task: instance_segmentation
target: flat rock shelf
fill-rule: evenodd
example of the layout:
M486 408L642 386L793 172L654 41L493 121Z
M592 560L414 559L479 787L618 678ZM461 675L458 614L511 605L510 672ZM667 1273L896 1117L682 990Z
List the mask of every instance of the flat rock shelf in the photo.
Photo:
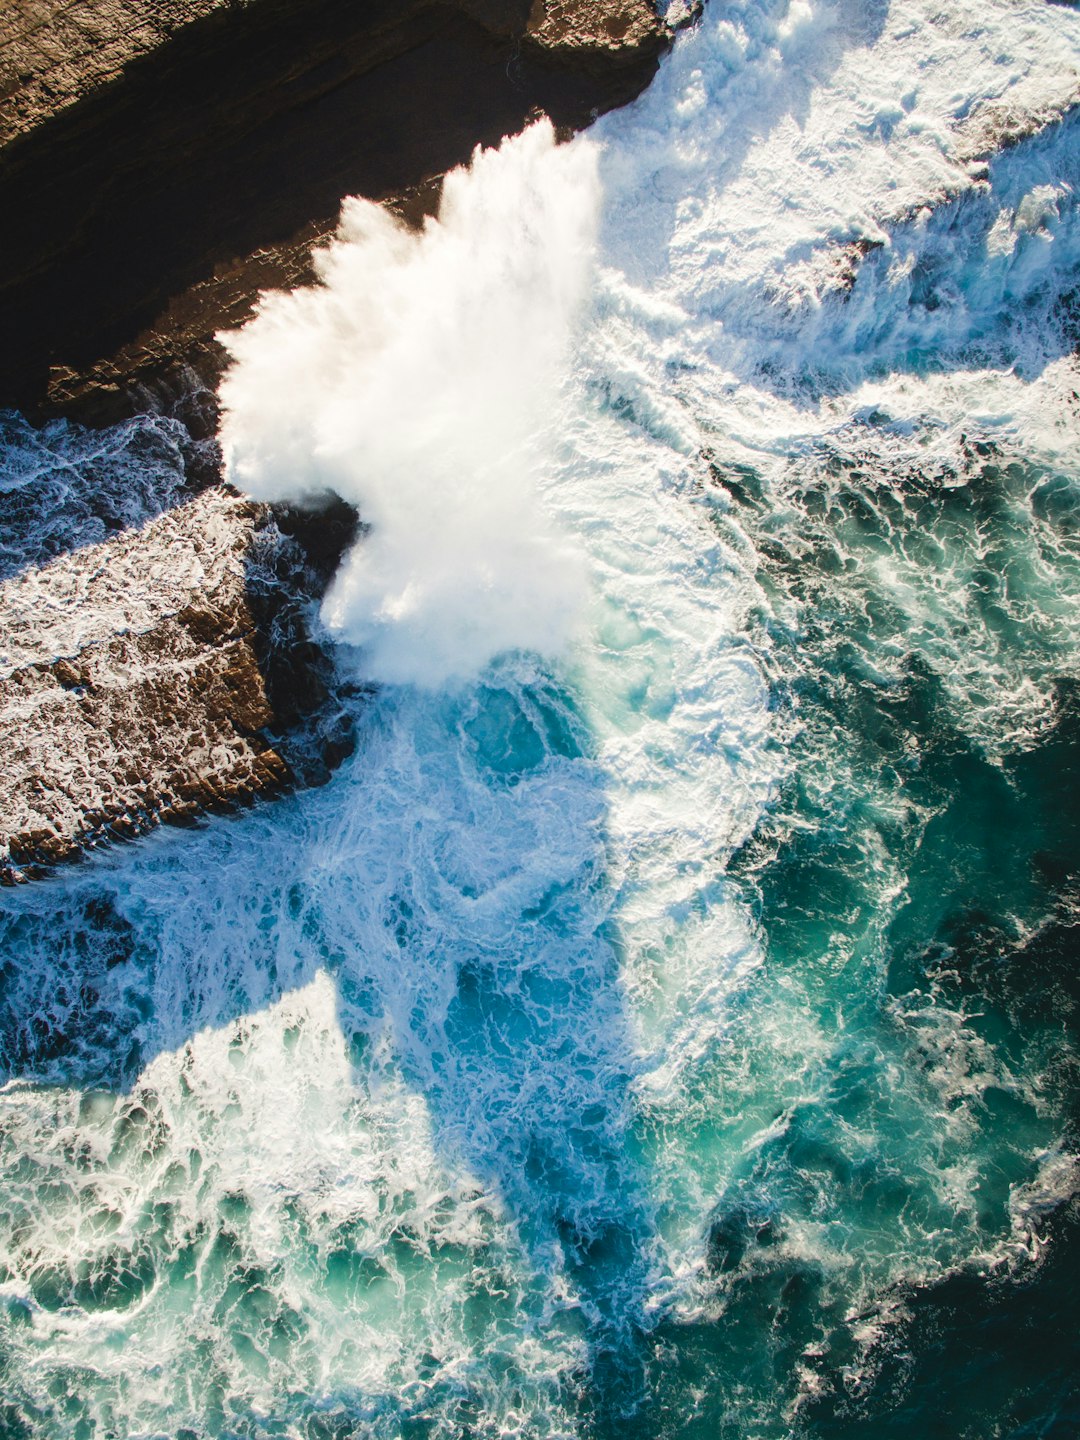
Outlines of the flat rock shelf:
M297 729L298 714L279 726L280 703L264 653L257 596L270 601L279 620L288 599L301 598L313 580L290 587L279 574L255 572L270 558L298 548L278 530L269 509L218 486L136 529L13 576L0 586L0 739L6 761L0 776L0 880L11 883L110 839L132 837L162 820L183 823L204 810L229 809L307 777L293 734L284 746L270 740L274 729ZM330 695L309 655L298 661L293 665L307 671L308 702L301 707L310 721ZM322 737L323 762L345 752L341 735Z

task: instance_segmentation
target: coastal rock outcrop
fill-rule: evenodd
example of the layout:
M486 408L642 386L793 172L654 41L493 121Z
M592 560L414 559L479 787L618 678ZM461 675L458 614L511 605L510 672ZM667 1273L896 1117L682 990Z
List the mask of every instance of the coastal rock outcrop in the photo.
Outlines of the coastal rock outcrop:
M6 760L0 775L0 881L18 880L109 839L128 838L163 820L182 823L204 810L224 810L294 783L321 779L351 747L351 731L334 693L334 674L305 635L301 613L307 596L319 585L296 542L282 533L269 509L216 486L135 529L20 572L0 585L0 744ZM267 637L274 633L275 649L267 655Z
M182 429L180 474L167 499L134 521L112 502L105 534L17 562L0 585L0 882L29 878L98 844L325 778L352 746L347 683L315 636L316 602L359 521L345 505L318 514L252 504L221 484L214 391L226 360L215 334L247 320L261 291L312 281L311 247L332 232L343 194L385 201L412 223L436 206L443 173L544 110L565 132L641 92L671 37L645 0L111 0L15 0L0 16L0 328L0 410L16 406L36 421L63 413L91 426L155 415Z

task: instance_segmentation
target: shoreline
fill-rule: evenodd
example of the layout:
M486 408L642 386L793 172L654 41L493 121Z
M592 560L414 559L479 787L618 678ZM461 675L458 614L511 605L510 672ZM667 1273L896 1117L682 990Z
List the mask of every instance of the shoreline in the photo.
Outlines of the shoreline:
M291 287L311 278L307 254L336 224L340 200L350 194L388 203L414 222L434 207L442 174L544 112L564 134L636 96L649 83L671 37L647 0L551 0L501 5L479 0L376 0L360 9L341 0L251 0L238 7L200 0L197 17L100 84L88 67L85 92L48 112L0 148L0 206L9 217L0 280L0 330L9 340L0 364L0 403L32 417L65 412L99 425L146 408L142 389L187 364L214 376L213 331L243 322L261 289ZM44 81L31 75L0 103L0 136L9 131L22 95ZM77 12L109 14L117 0L76 0ZM126 0L127 8L154 10L147 0Z

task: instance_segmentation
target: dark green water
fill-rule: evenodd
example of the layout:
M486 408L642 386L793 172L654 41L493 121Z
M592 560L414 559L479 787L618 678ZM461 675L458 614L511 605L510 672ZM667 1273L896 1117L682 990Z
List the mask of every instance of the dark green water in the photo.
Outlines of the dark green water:
M766 554L761 641L771 649L776 700L792 724L792 769L775 802L731 866L764 934L766 965L743 1001L749 1014L715 1083L745 1104L747 1078L767 1089L776 1106L773 1132L738 1163L712 1217L702 1317L658 1330L651 1365L653 1404L638 1418L640 1435L741 1435L749 1433L826 1435L1074 1435L1080 1417L1075 1292L1078 1235L1070 1169L1076 1142L1080 822L1080 698L1073 672L1080 552L1074 483L981 446L968 447L944 490L938 476L882 479L882 468L826 456L817 472L792 488L783 514L751 473L728 476L738 515ZM780 1084L762 1014L796 1010L810 1045L787 1055Z

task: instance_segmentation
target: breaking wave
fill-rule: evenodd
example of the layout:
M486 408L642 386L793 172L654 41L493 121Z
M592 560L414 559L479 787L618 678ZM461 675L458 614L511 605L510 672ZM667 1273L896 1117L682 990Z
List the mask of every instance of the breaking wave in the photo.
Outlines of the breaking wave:
M239 332L222 336L235 361L222 386L222 436L229 476L260 499L304 498L330 490L357 506L372 532L345 560L323 606L324 620L346 641L364 647L363 668L376 679L437 685L476 674L496 653L516 647L552 651L564 645L581 599L580 559L537 500L537 481L559 421L561 383L574 326L586 296L599 197L595 148L586 140L556 148L551 124L543 121L496 152L478 152L469 171L447 176L438 217L414 233L373 202L347 201L336 241L316 255L319 287L264 298L258 316Z

